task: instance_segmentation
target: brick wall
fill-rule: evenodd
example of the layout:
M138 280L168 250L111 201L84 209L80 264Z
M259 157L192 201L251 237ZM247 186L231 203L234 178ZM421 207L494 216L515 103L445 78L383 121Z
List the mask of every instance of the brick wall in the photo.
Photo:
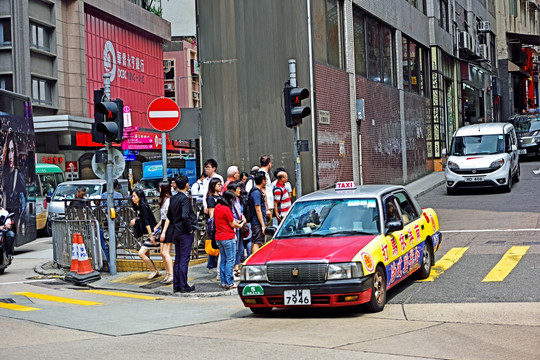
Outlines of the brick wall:
M365 184L403 184L402 144L399 102L399 92L397 88L368 80L364 77L356 76L356 99L365 99L365 120L361 121L362 149L362 165L363 180ZM316 93L316 109L330 111L330 125L320 124L317 113L317 133L319 180L319 187L323 188L338 181L349 181L353 179L352 151L348 77L346 72L316 62L315 67ZM425 132L426 121L431 121L431 100L414 94L404 91L407 174L407 183L433 171L433 163L426 164L427 155L426 150ZM339 146L340 141L344 141L345 155L340 157Z
M320 124L317 113L317 157L319 173L319 188L323 188L336 182L353 180L350 112L349 97L348 74L344 71L316 62L315 67L316 101L316 109L330 111L330 124ZM340 141L344 141L345 155L340 157Z
M361 124L362 146L363 178L365 184L385 183L390 184L403 184L403 178L401 142L401 131L399 111L399 91L393 87L371 81L363 77L356 76L356 93L358 99L364 99L365 107L365 119Z

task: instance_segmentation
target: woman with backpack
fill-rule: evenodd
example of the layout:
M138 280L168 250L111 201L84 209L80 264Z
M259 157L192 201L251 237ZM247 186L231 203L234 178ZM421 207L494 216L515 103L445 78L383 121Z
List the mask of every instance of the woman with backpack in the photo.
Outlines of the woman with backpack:
M221 196L220 194L222 189L223 184L221 179L214 177L209 181L208 190L206 201L208 210L207 219L214 217L214 211L218 201ZM207 266L208 269L214 269L218 267L218 256L208 255L208 259ZM219 279L219 267L217 270L217 276Z
M242 187L240 181L230 182L228 189L235 194L236 198L232 207L234 218L237 220L244 220L245 223L245 218L243 215L243 210ZM236 251L234 267L234 275L235 279L240 277L240 272L239 267L241 263L242 258L244 255L244 243L243 238L242 229L236 229ZM247 228L247 224L243 224L243 228L245 225Z
M215 208L214 215L216 232L215 236L220 252L221 261L220 265L221 281L221 286L225 289L229 290L236 287L234 280L233 271L236 255L236 246L237 240L236 229L241 229L246 219L236 220L233 214L233 208L237 197L231 190L227 190L219 200Z

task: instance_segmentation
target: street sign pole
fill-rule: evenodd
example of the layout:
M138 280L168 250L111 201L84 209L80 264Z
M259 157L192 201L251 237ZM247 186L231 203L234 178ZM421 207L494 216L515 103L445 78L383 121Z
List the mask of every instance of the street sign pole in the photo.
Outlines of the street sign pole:
M162 132L161 135L162 156L163 180L165 183L167 180L167 163L166 144L166 132Z
M111 216L111 210L114 206L113 187L113 165L112 142L106 139L107 161L106 173L107 191L107 217L109 240L109 256L110 260L109 265L109 270L111 275L117 275L116 258L116 250L115 227L115 220ZM107 101L111 99L110 88L110 74L103 74L104 80L105 96Z

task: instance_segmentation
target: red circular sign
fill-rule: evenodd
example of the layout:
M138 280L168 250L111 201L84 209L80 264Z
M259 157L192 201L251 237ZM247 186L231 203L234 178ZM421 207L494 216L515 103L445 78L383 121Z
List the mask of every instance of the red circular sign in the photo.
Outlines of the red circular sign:
M151 126L155 129L162 132L166 132L170 131L175 128L178 124L180 120L180 110L177 104L172 100L168 98L160 97L162 98L157 98L151 102L148 108L147 113L148 119Z

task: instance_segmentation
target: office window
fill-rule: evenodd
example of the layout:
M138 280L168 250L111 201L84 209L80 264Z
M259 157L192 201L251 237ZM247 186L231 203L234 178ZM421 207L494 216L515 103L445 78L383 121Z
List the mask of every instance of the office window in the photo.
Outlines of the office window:
M32 77L32 101L36 103L52 105L52 89L53 83L52 81L39 78L35 77Z
M393 37L392 30L386 26L382 25L381 27L382 31L382 50L383 72L383 81L385 84L392 85L394 84L394 65L393 67L394 62L393 41Z
M382 78L381 48L380 34L379 29L379 25L377 21L373 19L368 17L366 20L367 44L368 68L368 78L371 80L381 82Z
M413 41L403 37L402 40L402 48L403 82L404 90L413 92L424 96L428 96L428 90L427 83L428 79L427 75L428 69L428 51Z
M11 26L10 19L0 19L0 46L10 46L11 44Z
M448 20L448 0L440 0L440 16L439 23L440 27L447 31L449 31Z
M13 86L12 75L0 75L0 88L6 90L13 91Z
M365 34L364 15L362 11L357 7L353 5L353 18L354 40L354 44L355 70L358 75L366 76L365 39Z
M342 5L341 1L335 0L326 0L327 35L328 64L341 68L343 68L343 61L344 57L343 48L343 30Z
M358 7L353 6L354 49L355 63L355 70L357 75L365 76L372 81L382 82L389 85L395 86L395 61L394 32L391 28L375 19L365 15Z
M34 23L30 23L30 45L39 49L44 49L42 50L50 51L50 36L48 28L38 24Z

